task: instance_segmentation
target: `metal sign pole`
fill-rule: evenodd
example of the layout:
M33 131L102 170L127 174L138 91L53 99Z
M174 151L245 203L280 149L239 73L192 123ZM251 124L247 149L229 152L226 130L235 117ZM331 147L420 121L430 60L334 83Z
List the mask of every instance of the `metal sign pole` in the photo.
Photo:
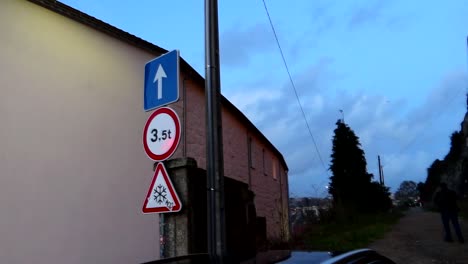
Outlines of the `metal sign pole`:
M220 74L219 51L218 12L217 0L205 0L205 61L206 67L205 78L206 112L207 176L208 236L208 252L210 256L211 263L223 263L223 259L226 255L225 236L224 183L222 125L222 121L220 103Z

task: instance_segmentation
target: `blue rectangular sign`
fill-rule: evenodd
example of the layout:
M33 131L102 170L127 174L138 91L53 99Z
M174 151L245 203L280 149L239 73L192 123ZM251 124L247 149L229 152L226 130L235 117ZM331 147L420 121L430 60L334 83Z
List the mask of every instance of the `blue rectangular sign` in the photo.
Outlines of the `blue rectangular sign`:
M174 50L158 57L145 65L144 94L144 110L149 111L162 106L175 102L179 100L179 50Z

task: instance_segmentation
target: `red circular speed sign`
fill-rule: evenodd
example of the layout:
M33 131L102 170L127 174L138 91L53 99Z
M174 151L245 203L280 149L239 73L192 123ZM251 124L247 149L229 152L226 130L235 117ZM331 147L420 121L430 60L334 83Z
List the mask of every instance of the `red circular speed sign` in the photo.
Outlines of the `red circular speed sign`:
M170 157L176 150L180 140L181 131L179 118L176 112L170 108L166 107L162 107L153 112L148 119L144 128L143 137L143 144L145 151L149 158L155 161L163 161Z

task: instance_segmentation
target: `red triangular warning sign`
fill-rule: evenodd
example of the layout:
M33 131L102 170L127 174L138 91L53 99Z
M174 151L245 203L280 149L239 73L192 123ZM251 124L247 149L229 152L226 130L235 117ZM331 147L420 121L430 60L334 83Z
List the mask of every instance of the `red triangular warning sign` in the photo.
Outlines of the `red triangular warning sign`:
M158 213L177 212L181 210L181 203L165 168L163 163L158 163L156 167L153 179L149 189L142 209L143 213Z

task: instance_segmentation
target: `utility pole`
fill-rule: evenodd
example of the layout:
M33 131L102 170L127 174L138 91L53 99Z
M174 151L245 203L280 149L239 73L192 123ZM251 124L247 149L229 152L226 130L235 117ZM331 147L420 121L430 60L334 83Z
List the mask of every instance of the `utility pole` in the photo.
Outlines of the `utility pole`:
M381 186L382 184L382 165L380 165L380 155L377 155L377 159L379 167L379 180Z
M380 155L377 155L377 159L379 164L379 173L380 185L385 185L384 181L383 170L382 165L380 163Z
M210 263L223 263L223 260L226 255L225 230L224 184L222 125L221 107L220 78L219 41L218 18L218 9L217 0L205 0L205 83L206 105L206 132L207 182L207 203L208 251L210 259Z

